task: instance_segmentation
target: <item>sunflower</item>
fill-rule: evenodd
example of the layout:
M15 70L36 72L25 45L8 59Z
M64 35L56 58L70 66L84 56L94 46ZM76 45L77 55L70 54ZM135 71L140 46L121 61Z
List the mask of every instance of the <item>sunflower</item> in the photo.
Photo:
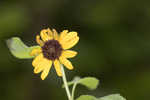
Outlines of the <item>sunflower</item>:
M47 76L51 68L52 64L54 65L57 75L61 77L62 75L61 68L61 64L62 64L67 68L70 70L72 70L74 68L72 64L67 58L71 58L77 55L77 51L67 50L73 47L79 40L79 38L77 34L77 32L68 32L68 30L64 30L58 35L57 31L54 29L50 30L49 28L47 29L45 29L41 30L40 35L37 35L36 37L36 41L40 46L40 48L33 49L30 54L31 56L35 56L34 61L33 59L32 64L34 68L34 73L36 73L36 74L41 72L41 79L44 80Z

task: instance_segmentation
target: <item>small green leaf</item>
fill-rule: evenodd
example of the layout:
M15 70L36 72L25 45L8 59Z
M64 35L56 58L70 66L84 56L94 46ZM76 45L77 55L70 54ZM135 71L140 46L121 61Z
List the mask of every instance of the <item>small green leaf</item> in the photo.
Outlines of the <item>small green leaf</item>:
M123 97L119 95L121 94L114 94L106 96L96 99L99 100L127 100Z
M78 83L83 85L87 87L92 90L96 89L99 83L99 80L97 78L93 77L86 77L81 79L80 79Z
M97 100L94 96L88 95L82 95L75 100Z
M79 84L83 85L90 89L91 90L92 90L96 89L99 83L99 80L97 78L93 77L84 77L86 78L75 77L72 81L68 82L68 86L70 86L76 83ZM62 88L64 88L64 85L62 85Z
M12 54L16 57L22 59L27 59L32 58L35 56L30 56L30 51L31 53L32 49L39 48L39 46L33 46L29 47L24 44L20 39L21 38L15 37L12 38L7 40L6 42L9 49Z

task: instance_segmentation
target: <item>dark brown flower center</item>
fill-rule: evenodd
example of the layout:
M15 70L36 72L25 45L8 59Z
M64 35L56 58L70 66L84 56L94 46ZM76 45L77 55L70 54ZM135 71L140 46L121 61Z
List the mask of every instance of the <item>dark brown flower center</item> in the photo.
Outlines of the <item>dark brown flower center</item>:
M61 54L63 49L62 48L60 44L57 40L50 40L46 42L45 41L44 47L43 45L42 50L44 57L50 60L54 60L59 58Z

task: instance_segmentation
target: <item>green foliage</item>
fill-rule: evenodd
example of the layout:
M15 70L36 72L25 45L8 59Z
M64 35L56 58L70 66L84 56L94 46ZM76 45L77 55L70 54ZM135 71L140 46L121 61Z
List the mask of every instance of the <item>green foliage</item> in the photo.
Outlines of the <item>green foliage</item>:
M85 86L90 89L92 90L96 89L99 83L99 80L93 77L87 77L80 79L78 83Z
M75 100L127 100L121 96L119 95L121 94L113 94L111 95L106 96L99 98L97 98L93 96L89 95L82 95Z
M75 77L73 80L73 81L68 82L68 86L70 86L74 84L75 83L83 85L87 87L88 89L92 90L96 89L99 83L99 80L97 78L93 77L87 77L83 78ZM64 84L62 87L64 88Z
M97 78L93 77L84 77L86 78L75 77L72 81L68 82L68 86L74 85L77 84L75 85L80 84L85 86L89 89L92 90L96 89L99 83L99 80ZM98 98L94 96L90 95L82 95L75 100L127 100L121 96L119 95L121 94L113 94L111 95L110 95ZM73 94L74 96L74 91ZM64 88L64 85L63 86Z
M121 96L119 95L121 94L113 94L111 95L106 96L96 99L99 100L127 100Z
M24 44L21 40L21 39L17 37L13 37L13 38L7 40L6 42L8 47L10 51L13 55L14 56L21 59L27 59L32 58L35 56L31 56L30 53L32 50L32 49L37 48L39 48L39 46L33 46L29 47Z
M93 96L87 95L82 95L75 100L96 100L98 99Z

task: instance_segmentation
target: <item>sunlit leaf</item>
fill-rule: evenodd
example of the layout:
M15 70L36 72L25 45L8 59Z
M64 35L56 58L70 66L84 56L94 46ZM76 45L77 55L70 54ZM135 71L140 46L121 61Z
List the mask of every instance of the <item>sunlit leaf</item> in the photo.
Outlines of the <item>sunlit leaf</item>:
M93 77L84 77L86 78L75 77L72 81L68 82L68 86L70 86L74 84L74 83L83 85L90 89L91 90L92 90L96 89L99 83L99 80L97 78ZM62 87L64 88L64 84Z
M127 100L123 97L119 95L121 94L114 94L106 96L96 99L99 100Z
M94 96L88 95L82 95L75 100L97 100Z
M21 59L27 59L32 58L35 56L31 56L30 53L32 50L32 49L37 48L39 48L39 46L33 46L29 47L24 44L20 39L21 38L15 37L12 38L7 40L6 42L8 47L10 51L13 55L14 56Z
M92 90L97 88L98 84L99 84L99 80L97 78L93 77L87 77L80 79L78 83L83 85L87 87Z

